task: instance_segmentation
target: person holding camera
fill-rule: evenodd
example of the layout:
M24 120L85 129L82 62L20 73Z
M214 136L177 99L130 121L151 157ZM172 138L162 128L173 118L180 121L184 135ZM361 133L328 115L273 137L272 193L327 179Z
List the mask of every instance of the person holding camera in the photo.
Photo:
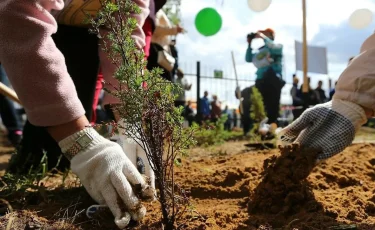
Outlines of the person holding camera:
M255 85L261 93L268 118L268 124L277 123L277 119L279 116L279 108L280 104L281 90L286 83L282 79L282 57L283 45L274 43L275 33L272 29L268 28L268 29L254 33L251 33L247 35L248 48L247 48L245 60L248 62L252 62L257 69L256 76L256 83ZM255 38L260 38L264 40L265 45L261 47L255 52L251 46L252 42Z

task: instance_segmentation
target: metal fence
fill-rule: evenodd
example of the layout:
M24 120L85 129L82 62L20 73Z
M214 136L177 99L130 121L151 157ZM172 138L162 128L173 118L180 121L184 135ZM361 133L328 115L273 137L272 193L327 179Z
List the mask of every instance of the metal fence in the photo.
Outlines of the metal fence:
M196 103L196 99L203 96L204 91L209 91L210 97L214 94L218 96L219 100L225 105L227 105L231 108L237 108L239 102L235 97L236 81L235 76L233 72L233 68L218 67L216 68L211 66L203 65L199 62L193 63L182 63L178 66L183 70L185 74L185 78L192 84L192 88L190 91L186 91L187 100L190 100ZM249 71L247 72L238 72L238 83L241 89L243 89L252 85L255 84L255 74ZM287 83L284 87L282 91L282 95L281 104L287 105L291 104L290 90L293 84ZM215 70L221 70L223 74L221 78L215 78ZM199 75L199 83L198 80L198 73ZM199 87L199 93L198 90L198 85Z
M203 96L204 91L208 91L210 99L214 95L218 96L219 101L221 101L223 105L227 105L231 108L237 108L239 103L235 96L235 91L237 83L232 71L228 69L224 69L221 67L216 68L208 66L203 66L199 61L195 63L182 63L178 66L184 71L185 75L184 75L188 82L192 83L192 87L190 91L186 91L186 99L196 103L197 99ZM254 84L253 76L249 74L247 77L244 75L239 77L238 82L239 86L243 89Z
M235 91L237 83L232 69L221 67L217 68L208 66L203 66L199 61L195 63L183 63L179 65L185 74L184 76L192 85L191 90L185 92L186 98L195 104L198 111L200 105L196 103L197 99L203 96L204 91L208 91L211 100L212 95L217 95L219 100L222 104L222 109L227 105L231 109L237 109L239 106L239 102L235 95ZM286 84L282 91L282 98L281 102L282 106L279 120L288 123L293 119L291 112L292 110L290 106L291 102L290 91L292 84ZM255 75L248 72L238 73L238 85L240 86L241 90L254 84L255 84ZM220 70L222 74L218 73Z

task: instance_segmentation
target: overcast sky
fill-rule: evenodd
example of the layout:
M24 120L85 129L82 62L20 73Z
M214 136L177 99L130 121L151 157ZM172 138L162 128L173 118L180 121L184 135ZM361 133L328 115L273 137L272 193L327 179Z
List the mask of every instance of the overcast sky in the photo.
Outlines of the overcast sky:
M208 73L216 69L222 69L229 77L233 77L233 71L230 51L234 50L238 72L241 78L253 80L256 69L251 63L246 63L244 59L247 46L246 39L246 34L262 29L271 28L277 33L275 41L284 45L285 71L286 76L290 82L291 76L295 71L295 63L294 40L302 41L302 19L301 0L273 0L271 5L266 11L258 13L250 11L246 0L182 0L181 12L182 20L182 25L188 32L187 34L179 35L177 39L181 66L185 68L185 72L195 72L194 63L199 60ZM349 17L355 9L367 8L375 12L375 0L307 0L307 35L309 45L326 46L328 53L328 64L329 76L335 81L346 66L348 58L358 54L360 45L375 30L375 22L365 29L359 30L350 28L348 24ZM194 25L195 16L203 7L213 7L221 14L223 22L222 28L218 34L210 37L204 37L197 32ZM312 75L312 86L315 87L317 81L327 79L327 76ZM253 41L254 49L262 45L262 41ZM209 85L205 84L201 90L208 90ZM297 74L302 77L302 73Z

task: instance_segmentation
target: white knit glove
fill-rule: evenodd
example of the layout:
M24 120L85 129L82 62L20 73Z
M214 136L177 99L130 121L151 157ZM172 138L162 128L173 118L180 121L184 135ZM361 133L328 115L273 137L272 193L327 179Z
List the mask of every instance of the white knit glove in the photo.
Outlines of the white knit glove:
M134 220L139 220L143 218L146 212L137 196L148 199L154 195L154 192L147 184L132 162L128 159L119 145L106 139L99 134L92 128L86 128L58 142L62 152L66 153L75 142L78 137L87 133L93 138L92 142L71 159L71 167L73 172L77 174L87 191L94 200L102 205L108 205L115 218L115 222L120 229L125 228L128 224L130 220L128 212Z
M143 148L133 139L125 135L124 136L124 131L120 128L118 130L120 134L114 139L117 139L117 143L120 144L120 145L127 156L131 161L137 168L140 173L146 176L150 186L155 190L155 176L154 172L151 167L149 161ZM119 127L122 127L126 127L124 124L123 120L118 121Z
M268 124L267 123L269 119L267 117L260 122L258 132L262 135L264 136L268 134L270 130L271 126Z
M317 159L326 159L342 151L352 143L356 132L367 120L365 112L361 106L351 102L337 99L335 99L327 103L318 105L305 111L298 119L278 133L280 144L285 145L293 143L298 143L303 147L317 149L320 153Z

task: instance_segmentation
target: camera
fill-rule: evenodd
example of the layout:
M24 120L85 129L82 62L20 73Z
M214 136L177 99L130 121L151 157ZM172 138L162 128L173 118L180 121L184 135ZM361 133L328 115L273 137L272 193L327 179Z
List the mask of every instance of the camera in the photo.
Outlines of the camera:
M251 40L255 38L256 34L257 33L251 33L247 35L247 39L250 39Z

